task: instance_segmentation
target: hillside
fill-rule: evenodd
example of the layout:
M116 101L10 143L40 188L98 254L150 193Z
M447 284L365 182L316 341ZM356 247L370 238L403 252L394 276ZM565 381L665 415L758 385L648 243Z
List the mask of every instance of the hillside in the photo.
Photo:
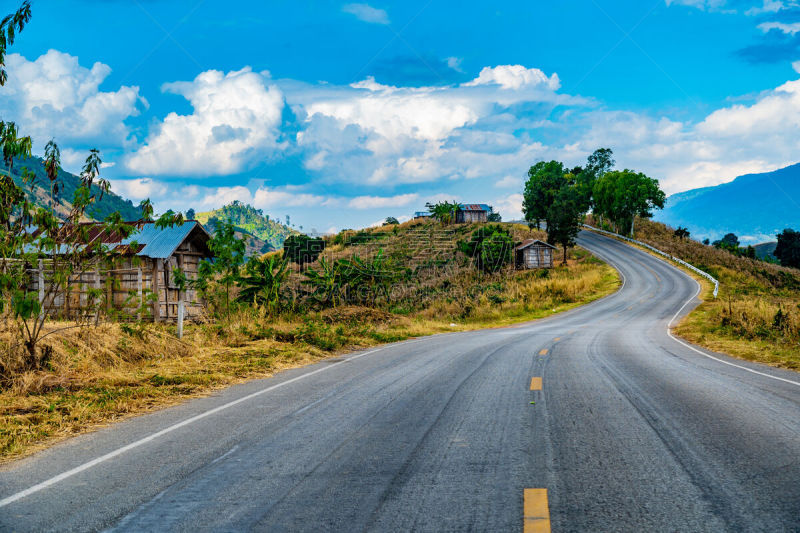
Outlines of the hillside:
M695 238L715 240L730 232L737 234L743 243L748 244L774 240L776 234L786 228L800 229L800 163L773 172L740 176L731 182L719 186L696 189L669 196L665 209L656 213L655 219L674 227L686 226Z
M42 158L34 157L23 161L15 162L13 177L16 183L26 191L31 199L39 205L45 206L46 189L41 186L49 187L49 181L45 173ZM136 220L140 218L140 210L131 202L112 192L105 195L97 202L91 206L87 212L88 216L95 220L101 220L113 212L118 211L125 220ZM60 201L55 210L58 215L63 216L69 211L74 194L80 183L80 177L61 169L58 175L63 187L60 196ZM33 187L22 182L20 174L23 167L36 174L36 180ZM0 171L8 175L8 168L0 158ZM93 187L94 191L99 193L98 187Z
M227 220L231 222L241 234L250 237L248 245L248 255L253 255L257 253L263 253L282 248L283 243L288 236L298 232L272 219L261 210L235 200L233 203L212 211L195 214L196 219L213 232L219 221Z

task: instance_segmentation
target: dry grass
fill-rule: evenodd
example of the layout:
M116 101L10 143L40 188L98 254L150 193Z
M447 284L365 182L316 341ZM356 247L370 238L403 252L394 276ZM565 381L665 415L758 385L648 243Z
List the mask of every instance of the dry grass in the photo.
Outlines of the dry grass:
M586 303L613 292L620 285L615 271L582 250L571 250L569 265L546 271L520 272L507 271L491 275L478 274L466 259L451 252L439 269L421 268L400 298L378 304L376 308L350 305L270 316L264 310L247 306L233 312L226 321L189 325L182 340L176 339L174 325L100 323L97 327L66 329L46 338L53 353L46 370L18 374L10 388L0 391L0 461L19 457L56 441L109 423L248 379L263 377L351 350L435 333L501 326L547 316ZM381 238L381 248L399 260L416 251L402 227L395 236ZM373 243L355 246L335 245L330 252L343 256L378 249ZM6 348L16 342L17 334L9 322L0 326L0 345ZM451 229L453 239L465 237L464 226ZM69 324L55 323L50 327L61 328ZM525 227L514 231L529 234Z
M710 349L745 359L794 370L800 370L800 271L757 260L736 256L724 250L720 250L689 239L681 240L673 236L673 229L659 223L643 220L637 222L637 239L681 258L716 277L720 282L719 296L715 300L708 290L704 291L704 302L678 325L675 332L690 341Z

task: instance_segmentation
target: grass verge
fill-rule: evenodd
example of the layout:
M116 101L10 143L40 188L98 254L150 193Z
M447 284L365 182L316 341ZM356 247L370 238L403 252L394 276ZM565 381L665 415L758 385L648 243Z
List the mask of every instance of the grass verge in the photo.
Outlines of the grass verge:
M430 303L417 309L408 309L408 300L391 310L352 306L271 316L256 307L241 308L225 320L188 326L183 340L176 339L174 325L102 323L96 327L65 330L47 339L53 353L48 370L19 374L10 388L0 391L0 463L18 458L71 436L90 431L128 417L180 402L245 380L264 377L356 349L438 333L504 326L541 318L594 301L615 291L620 286L616 271L582 249L571 250L569 264L547 271L503 272L488 276L460 269L424 292ZM10 346L17 337L10 323L0 329L0 344ZM451 291L454 286L471 290ZM63 322L50 327L64 327Z

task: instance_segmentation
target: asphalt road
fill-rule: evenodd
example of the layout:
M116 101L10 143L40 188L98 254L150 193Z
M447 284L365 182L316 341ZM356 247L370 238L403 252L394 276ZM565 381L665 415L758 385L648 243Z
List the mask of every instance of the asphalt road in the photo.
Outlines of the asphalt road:
M350 355L227 389L212 397L196 400L70 440L32 457L0 468L0 529L5 531L74 530L152 531L495 531L546 530L548 515L553 531L766 531L800 531L800 375L699 352L667 335L667 323L696 304L697 283L664 262L607 238L583 232L580 243L618 267L626 282L619 293L574 311L514 328L433 336Z

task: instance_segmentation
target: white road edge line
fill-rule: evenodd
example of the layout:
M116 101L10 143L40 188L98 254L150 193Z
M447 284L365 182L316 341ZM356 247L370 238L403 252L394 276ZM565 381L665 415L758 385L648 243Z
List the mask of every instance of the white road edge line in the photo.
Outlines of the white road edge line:
M75 475L154 440L175 430L191 424L197 421L281 387L331 369L343 363L357 359L377 352L387 348L385 346L363 353L359 354L285 381L250 394L212 409L180 422L152 434L60 474L17 493L0 500L0 508L47 488Z
M695 299L701 291L702 287L699 282L687 275L687 277L696 283L698 288L694 295L679 309L668 324L667 329L668 336L685 347L705 357L726 365L734 367L755 374L794 385L800 386L800 382L798 382L761 372L750 368L732 363L706 353L696 348L676 337L672 333L672 324L687 305ZM678 269L682 274L686 274Z

